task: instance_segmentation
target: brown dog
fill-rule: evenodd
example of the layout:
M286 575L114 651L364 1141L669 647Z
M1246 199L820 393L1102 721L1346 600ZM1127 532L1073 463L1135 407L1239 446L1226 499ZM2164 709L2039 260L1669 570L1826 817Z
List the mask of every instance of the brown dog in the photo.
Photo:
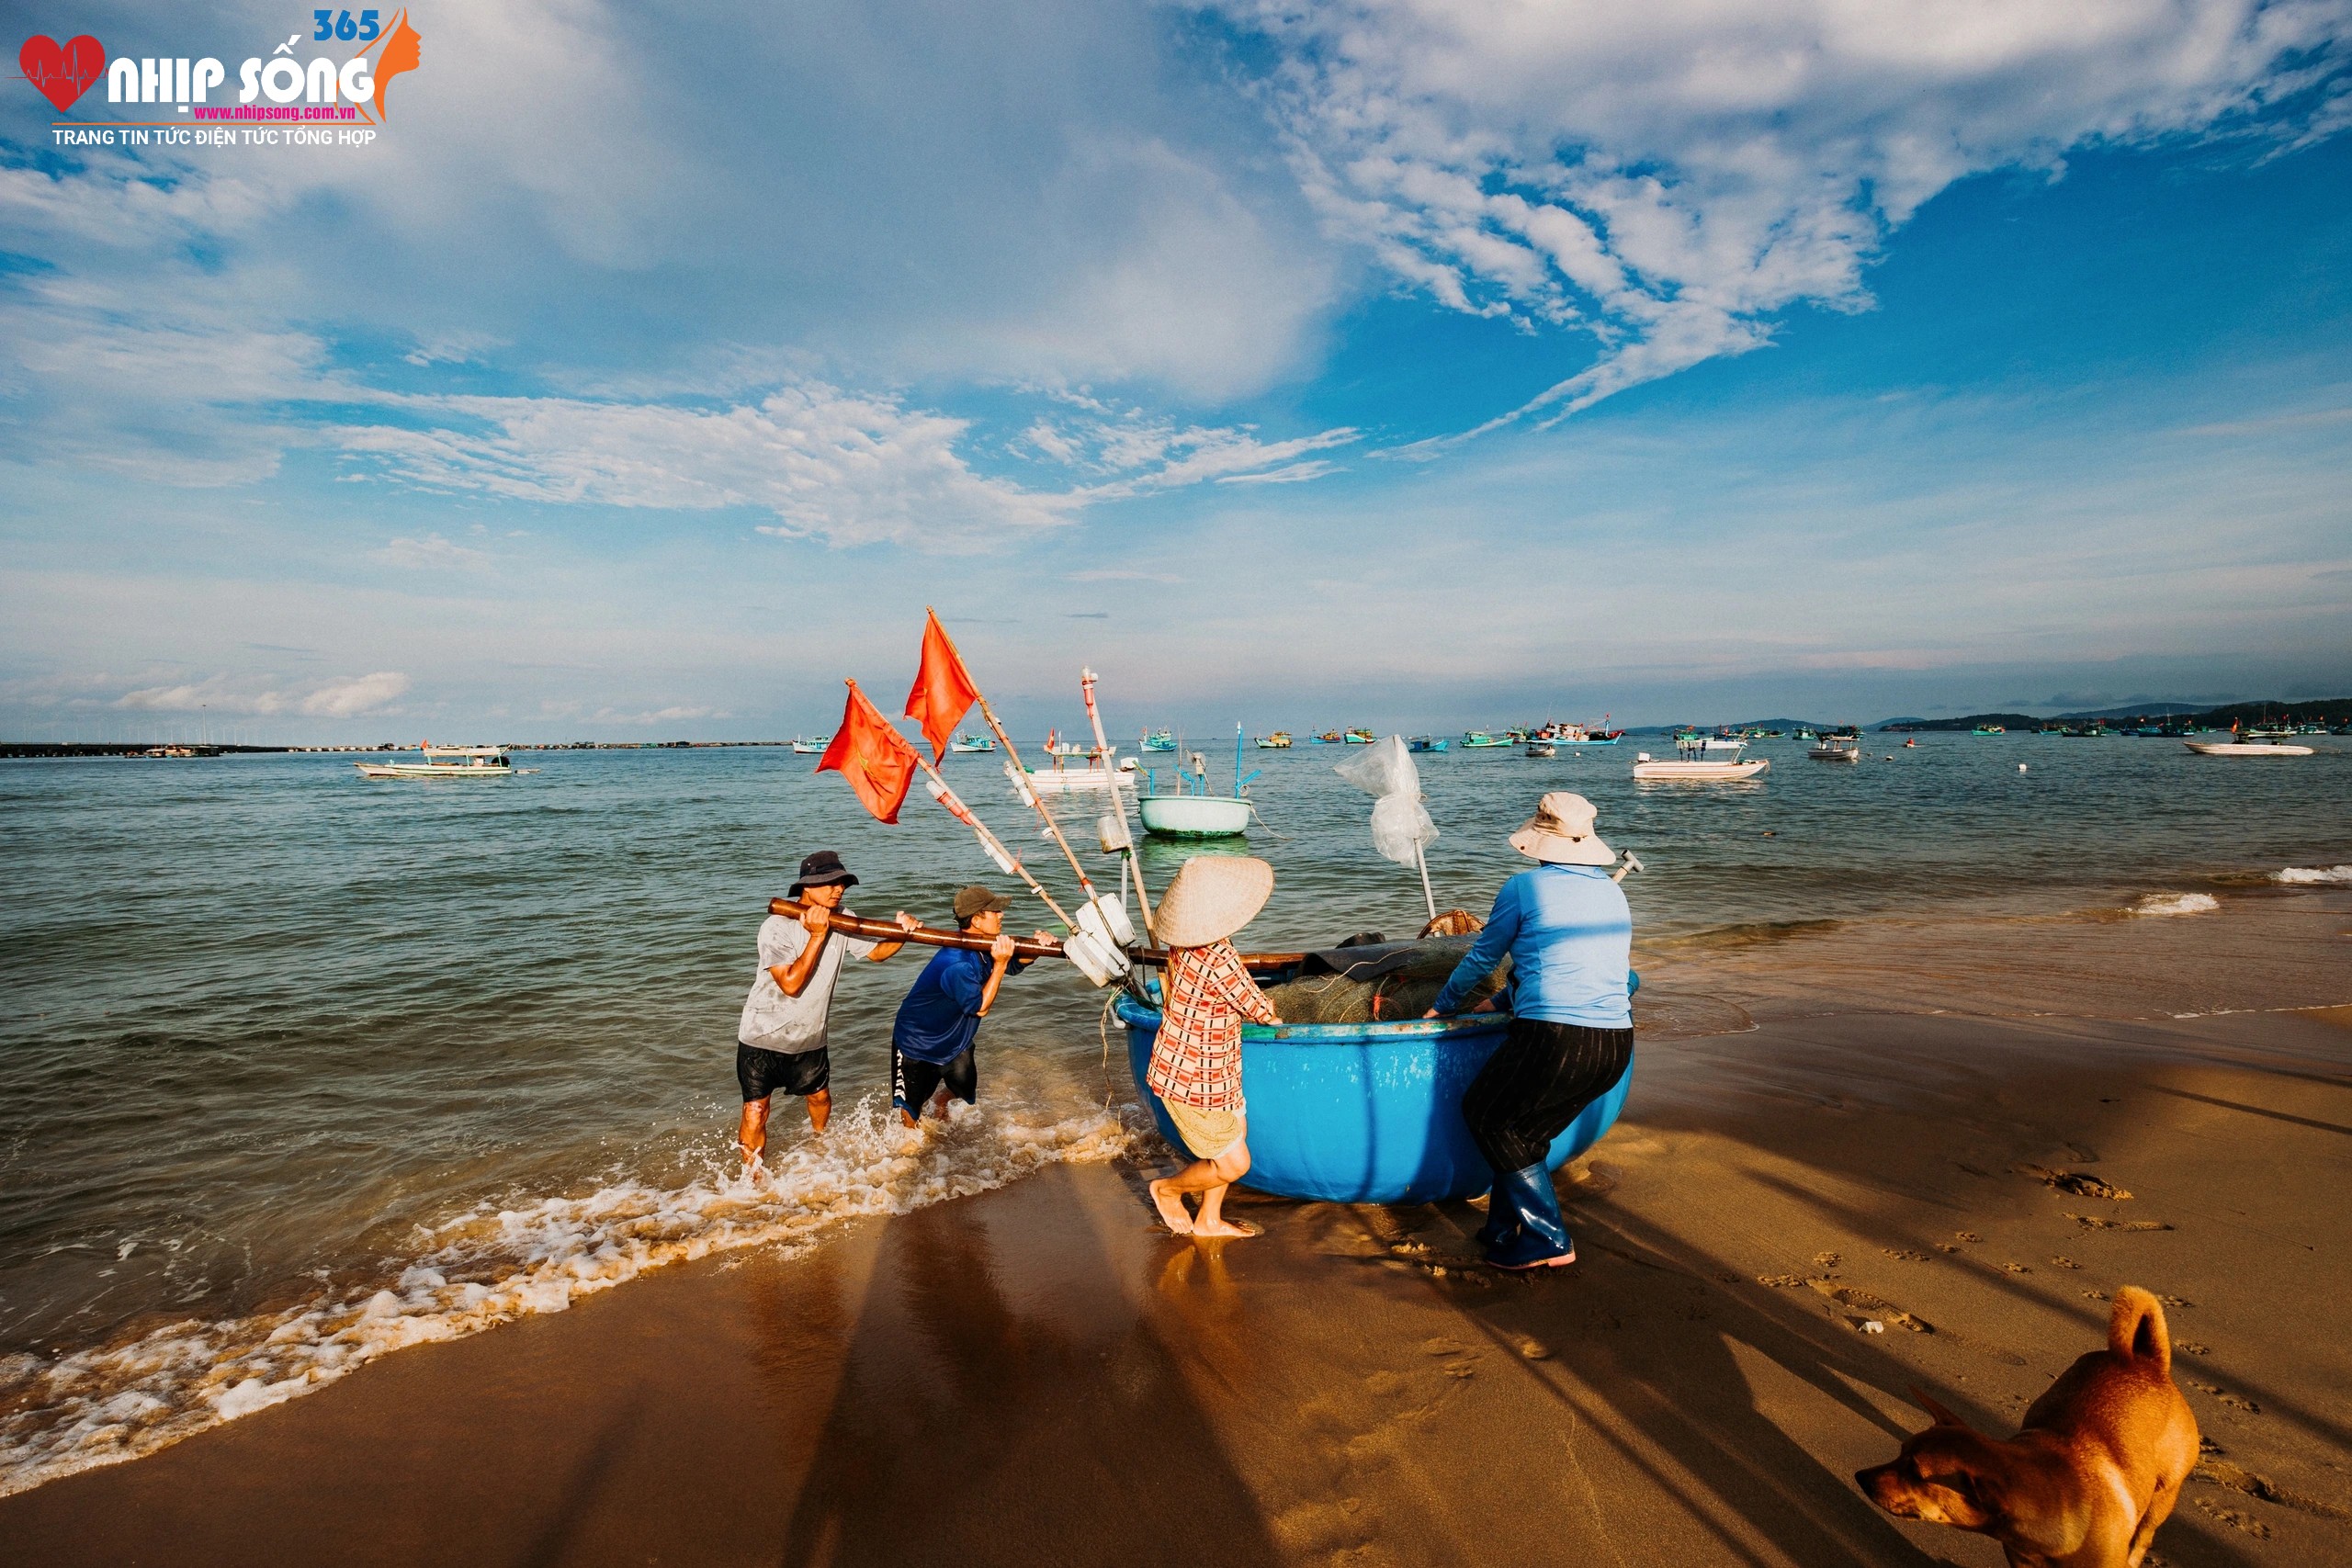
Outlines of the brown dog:
M2115 1293L2107 1348L2080 1357L2027 1411L2019 1433L2007 1441L1986 1438L1916 1388L1911 1394L1936 1420L1931 1427L1907 1439L1894 1461L1856 1472L1856 1481L1872 1502L1892 1514L1989 1535L2002 1543L2011 1568L2137 1568L2199 1455L2199 1431L2191 1411L2171 1379L2169 1334L2160 1303L2145 1290L2126 1286Z

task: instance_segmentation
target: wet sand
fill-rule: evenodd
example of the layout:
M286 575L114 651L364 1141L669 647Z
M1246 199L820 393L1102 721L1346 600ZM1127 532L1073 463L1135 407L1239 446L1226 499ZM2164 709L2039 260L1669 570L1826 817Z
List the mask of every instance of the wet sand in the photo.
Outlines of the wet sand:
M2168 1298L2177 1375L2215 1451L2155 1549L2167 1565L2339 1562L2352 1511L2352 897L2317 893L2183 919L2096 920L1975 941L1830 932L1657 961L1626 1120L1561 1182L1583 1261L1541 1279L1501 1278L1471 1263L1469 1204L1385 1210L1239 1198L1265 1237L1219 1245L1177 1241L1153 1225L1139 1165L1058 1166L1006 1190L864 1225L801 1258L695 1263L475 1338L394 1355L312 1396L247 1416L156 1454L0 1500L0 1560L51 1563L1999 1563L1992 1542L1877 1514L1849 1481L1926 1420L1904 1401L1912 1382L2001 1431L2066 1362L2101 1341L2108 1292L2135 1282ZM2189 993L2301 1010L2171 1018Z

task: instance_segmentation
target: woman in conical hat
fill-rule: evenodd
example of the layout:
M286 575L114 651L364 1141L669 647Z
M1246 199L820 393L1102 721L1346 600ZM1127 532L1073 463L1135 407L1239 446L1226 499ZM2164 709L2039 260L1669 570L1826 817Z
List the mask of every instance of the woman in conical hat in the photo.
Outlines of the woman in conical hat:
M1250 1167L1241 1077L1241 1032L1244 1020L1270 1026L1279 1022L1273 1008L1247 972L1229 938L1262 908L1273 887L1274 871L1264 860L1211 855L1190 858L1170 884L1155 915L1154 931L1170 950L1162 1019L1147 1078L1194 1159L1176 1174L1149 1184L1154 1203L1172 1233L1203 1236L1238 1236L1257 1234L1253 1228L1225 1220L1220 1210L1227 1189ZM1201 1195L1197 1217L1188 1212L1182 1200L1188 1192Z
M1509 953L1512 961L1510 1032L1463 1097L1463 1114L1474 1139L1496 1173L1487 1224L1478 1235L1491 1264L1521 1269L1573 1263L1577 1254L1559 1211L1546 1159L1552 1141L1625 1075L1633 1047L1629 976L1631 919L1623 891L1609 874L1616 855L1595 833L1596 809L1579 794L1556 792L1544 795L1534 816L1509 840L1512 848L1540 863L1505 882L1478 941L1455 970L1427 1016L1446 1016Z

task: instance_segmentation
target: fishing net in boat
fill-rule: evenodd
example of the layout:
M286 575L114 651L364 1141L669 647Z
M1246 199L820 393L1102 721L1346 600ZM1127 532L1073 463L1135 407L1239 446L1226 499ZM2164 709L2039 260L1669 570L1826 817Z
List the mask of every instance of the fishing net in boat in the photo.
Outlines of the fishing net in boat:
M1295 978L1266 987L1265 993L1284 1023L1355 1023L1417 1019L1430 1007L1476 938L1464 936L1344 946L1308 953ZM1464 1010L1503 989L1511 969L1508 956L1496 971L1475 987L1463 1003Z

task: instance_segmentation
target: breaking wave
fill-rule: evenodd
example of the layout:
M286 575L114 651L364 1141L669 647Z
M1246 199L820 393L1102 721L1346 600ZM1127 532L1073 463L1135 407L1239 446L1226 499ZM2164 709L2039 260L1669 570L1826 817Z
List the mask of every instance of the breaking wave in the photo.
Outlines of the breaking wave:
M2199 893L2147 894L2130 911L2138 916L2173 916L2213 912L2220 908L2219 900L2212 895Z
M2352 864L2323 868L2286 868L2273 874L2272 879L2281 884L2304 885L2352 884Z
M766 1245L791 1256L857 1216L896 1214L1003 1186L1048 1164L1107 1160L1125 1151L1143 1125L1100 1108L1056 1119L1032 1109L960 1108L950 1126L918 1134L900 1126L888 1106L868 1100L837 1114L827 1135L784 1150L761 1182L746 1183L727 1161L682 1187L662 1188L625 1179L578 1197L550 1197L495 1211L483 1205L420 1232L413 1253L390 1261L376 1287L324 1288L311 1300L284 1310L213 1322L182 1321L130 1340L48 1358L26 1353L0 1359L0 1496L71 1472L140 1456L216 1425L310 1393L394 1349L464 1337L521 1317L556 1311L655 1269L734 1249Z

